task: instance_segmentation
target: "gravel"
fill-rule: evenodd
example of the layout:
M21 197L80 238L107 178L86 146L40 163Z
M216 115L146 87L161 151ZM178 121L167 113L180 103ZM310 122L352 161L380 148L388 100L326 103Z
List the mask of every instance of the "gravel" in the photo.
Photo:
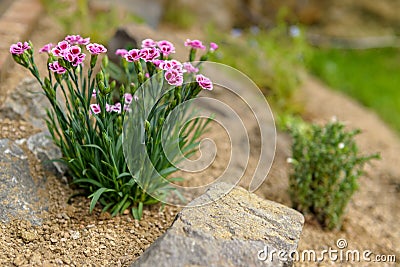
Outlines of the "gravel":
M0 138L8 138L12 140L19 140L27 154L32 177L38 177L46 174L47 178L44 190L39 193L49 199L48 205L49 209L41 214L42 226L36 226L25 220L15 219L6 224L0 223L0 266L53 266L57 265L70 266L128 266L157 238L166 231L174 219L179 209L175 207L165 206L161 212L160 205L148 207L143 211L143 217L141 221L134 220L129 213L112 218L109 213L101 213L101 207L96 207L93 212L89 213L89 199L81 196L70 198L76 192L72 189L62 180L49 173L44 173L42 165L27 148L25 140L37 131L27 123L0 119Z

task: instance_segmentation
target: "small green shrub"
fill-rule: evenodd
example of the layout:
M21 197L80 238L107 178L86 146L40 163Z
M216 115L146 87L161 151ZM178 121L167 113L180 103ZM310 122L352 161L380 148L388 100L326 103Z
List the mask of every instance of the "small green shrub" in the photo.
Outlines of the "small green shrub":
M363 165L373 159L377 159L380 155L374 154L360 157L358 148L354 140L354 136L360 133L360 130L346 131L344 125L339 122L331 122L323 126L313 125L306 127L297 127L290 130L293 139L292 152L292 157L288 161L293 164L294 169L289 178L289 192L294 208L304 213L312 213L324 228L332 229L341 227L342 217L346 207L353 194L358 188L358 179L363 173Z

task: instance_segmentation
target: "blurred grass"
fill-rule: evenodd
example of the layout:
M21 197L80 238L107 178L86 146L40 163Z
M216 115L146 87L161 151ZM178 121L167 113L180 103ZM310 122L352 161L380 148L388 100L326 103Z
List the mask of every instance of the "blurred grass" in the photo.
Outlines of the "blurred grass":
M296 98L296 92L301 82L300 74L309 56L309 47L300 28L297 36L289 36L290 28L286 23L282 22L271 30L267 31L259 29L245 30L240 33L240 37L214 32L209 30L207 40L220 43L220 48L211 58L211 60L225 64L240 70L256 83L266 97L274 112L277 117L279 125L279 117L290 115L301 114L303 106Z
M188 7L184 5L180 5L180 3L176 1L166 1L165 4L163 18L162 17L163 22L171 26L186 30L191 28L196 22L196 17L191 14L192 13Z
M143 20L125 10L122 10L115 5L103 10L94 10L91 6L89 0L41 0L47 14L55 19L62 28L65 34L79 34L85 37L90 37L92 42L96 42L106 44L118 27L129 22L143 23Z
M382 48L380 49L356 50L326 49L315 49L308 65L311 72L320 78L330 86L349 95L360 102L364 105L376 111L381 117L387 123L400 133L400 49L396 48Z

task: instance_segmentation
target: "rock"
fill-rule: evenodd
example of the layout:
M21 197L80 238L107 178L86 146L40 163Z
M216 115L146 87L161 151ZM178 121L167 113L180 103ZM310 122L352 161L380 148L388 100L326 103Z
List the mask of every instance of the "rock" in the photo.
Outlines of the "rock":
M24 255L22 254L20 254L16 256L13 262L15 266L21 266L25 264L27 262Z
M34 253L30 259L29 263L33 266L42 266L42 257L40 253L34 252Z
M107 46L108 48L107 55L111 61L112 61L117 64L119 64L120 58L119 56L115 55L116 50L124 48L125 49L129 47L136 48L138 47L138 40L134 37L129 34L124 28L118 28L114 35L110 40Z
M12 218L22 218L28 220L33 224L38 225L41 223L41 219L36 215L46 208L43 207L38 196L38 190L44 181L39 179L41 177L34 177L38 180L33 179L30 173L27 157L22 149L15 143L7 139L1 139L0 142L0 221L7 222Z
M277 257L278 253L289 253L296 250L303 224L305 219L299 212L277 203L263 199L237 186L229 192L231 185L224 183L214 185L203 195L193 201L178 214L171 228L147 249L138 260L131 265L132 267L139 266L291 266L293 262L289 258ZM265 254L274 251L272 259Z
M4 117L14 120L23 120L29 122L37 128L43 129L47 128L44 119L46 116L46 108L50 106L47 99L42 93L42 89L38 82L33 78L24 78L21 82L12 92L8 94L7 98L4 102L0 109L1 112Z
M59 148L54 144L48 131L44 131L31 136L28 138L27 143L28 149L33 152L38 159L42 162L42 164L46 170L57 174L61 176L65 174L67 170L67 168L63 163L51 161L52 160L61 158L62 154Z
M38 238L37 233L33 230L25 230L21 232L21 237L25 243L28 243L33 241L37 239Z

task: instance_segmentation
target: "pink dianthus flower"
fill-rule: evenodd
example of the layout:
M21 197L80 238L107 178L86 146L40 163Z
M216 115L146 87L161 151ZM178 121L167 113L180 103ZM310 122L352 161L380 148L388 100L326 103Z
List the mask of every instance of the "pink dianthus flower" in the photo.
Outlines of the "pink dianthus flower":
M152 39L144 39L142 42L142 43L141 47L144 48L149 48L156 47L157 45L157 43Z
M164 40L157 42L157 46L158 46L163 55L163 56L167 56L172 53L175 53L175 48L174 46L171 42Z
M25 43L19 42L15 44L12 44L10 47L10 53L15 55L19 55L23 54L23 53L31 48L28 42L23 42Z
M99 114L101 111L100 105L98 104L92 104L90 105L91 113L93 112L95 114Z
M210 44L210 51L213 52L218 49L218 45L216 43L212 42Z
M193 40L187 39L185 43L183 44L186 46L190 46L195 49L203 49L203 51L206 47L202 44L202 42L198 40Z
M176 86L179 86L183 84L183 78L182 73L181 73L178 71L173 69L169 69L171 70L166 71L164 75L165 79L167 80L168 84Z
M91 43L87 45L86 46L87 50L93 55L97 55L102 53L106 53L107 51L107 50L103 45L95 43Z
M210 79L200 74L198 75L196 75L196 80L199 85L204 89L211 90L213 89L213 85Z
M129 50L127 54L123 57L129 62L138 61L140 58L140 50L138 49L132 49L130 50Z
M199 69L195 67L189 62L185 62L183 63L183 67L187 72L191 73L195 73L199 72Z
M55 62L49 63L49 69L55 73L60 74L62 74L66 72L66 69L60 65L58 61L53 61Z
M128 50L124 49L117 49L115 53L115 55L123 57L128 53Z
M51 50L53 46L53 44L51 43L49 43L45 45L39 50L39 53L49 53Z

